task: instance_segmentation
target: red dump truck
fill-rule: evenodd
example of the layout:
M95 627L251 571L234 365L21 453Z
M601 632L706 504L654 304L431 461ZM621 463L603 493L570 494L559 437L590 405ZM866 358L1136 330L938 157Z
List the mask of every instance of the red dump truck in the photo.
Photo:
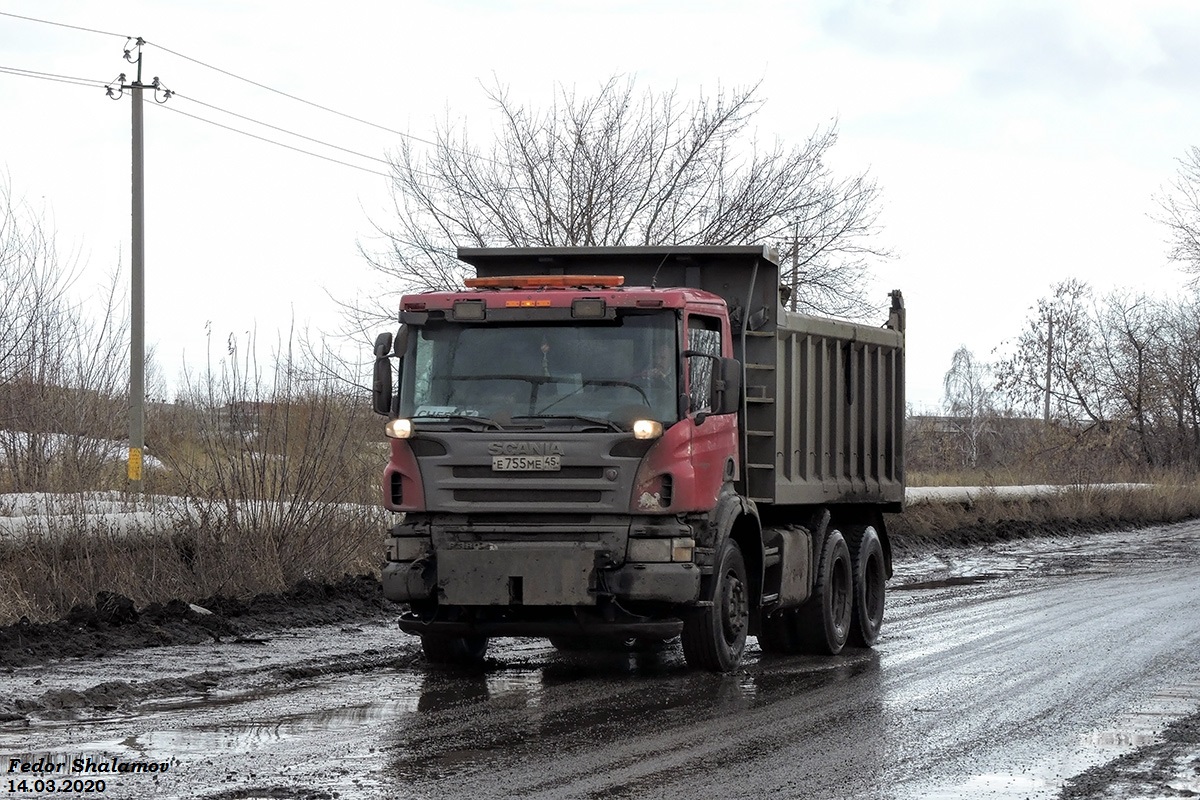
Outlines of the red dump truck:
M845 645L871 646L879 635L892 556L883 516L903 505L904 309L900 292L893 292L887 324L875 327L793 313L781 303L779 264L773 249L755 246L460 249L457 256L477 271L464 290L404 295L398 334L382 333L375 344L373 409L386 417L392 452L382 480L385 507L403 516L388 532L382 579L385 596L406 605L400 629L420 636L426 659L440 663L480 659L491 636L545 636L562 650L603 642L658 642L680 637L688 665L721 673L737 668L749 635L768 653L839 653Z

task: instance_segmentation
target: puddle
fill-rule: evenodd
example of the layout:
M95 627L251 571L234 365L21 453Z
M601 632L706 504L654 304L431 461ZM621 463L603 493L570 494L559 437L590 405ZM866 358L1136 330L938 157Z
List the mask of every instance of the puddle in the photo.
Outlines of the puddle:
M895 585L888 587L893 591L934 589L977 584L998 579L1006 576L1000 573L986 573L975 575L962 575L933 580L927 580L911 582Z
M237 723L185 729L151 731L131 737L122 743L131 749L149 754L164 753L187 758L209 757L225 752L245 753L272 746L287 739L317 735L335 739L341 734L360 731L364 726L379 727L393 719L414 712L418 701L416 697L395 699L356 707L333 709L269 721Z
M1173 721L1193 713L1200 707L1200 683L1186 683L1154 693L1142 704L1121 717L1111 726L1089 732L1082 737L1082 744L1092 747L1122 751L1160 742L1163 730Z

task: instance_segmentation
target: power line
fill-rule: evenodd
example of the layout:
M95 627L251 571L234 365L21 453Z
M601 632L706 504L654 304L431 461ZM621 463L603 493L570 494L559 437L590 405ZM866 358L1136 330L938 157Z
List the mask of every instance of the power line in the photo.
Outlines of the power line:
M311 142L356 156L390 166L390 162L386 159L373 156L343 147L278 126L267 123L196 99L176 92L173 96L237 118L252 123Z
M277 126L174 92L171 97L180 98L252 123L326 147L389 166L391 161L363 153ZM383 173L289 145L230 126L222 124L210 119L178 110L168 105L168 109L193 119L203 122L271 144L324 160L390 178L395 177L390 173ZM407 170L413 173L434 180L439 180L443 177L419 170ZM431 187L423 187L431 191Z
M171 49L155 42L145 41L146 45L154 46L172 55L235 79L295 101L367 126L413 141L435 147L444 147L460 154L500 164L495 160L477 153L473 153L426 139L342 112L269 86Z
M277 89L197 59L154 42L140 40L147 45L151 45L177 57L262 89L341 117L413 141L435 147L443 147L461 154L495 163L499 163L489 157L451 147L401 131L334 109ZM135 38L123 34L0 11L0 15L38 23L131 40Z
M303 140L388 166L393 166L390 161L312 137L241 114L173 91L172 97L183 99L242 120L268 128ZM207 118L182 112L178 112L202 122L207 122L234 132L241 133L264 142L278 145L299 152L341 164L345 162L320 155L235 128L223 125ZM439 180L443 177L419 170L409 169L412 173L434 180ZM365 169L356 165L347 164L356 169ZM390 173L386 177L393 177Z
M390 165L389 161L292 131L173 92L172 96L190 101L199 105L314 143L386 165ZM171 110L193 119L297 152L334 163L389 178L393 175L374 170L292 146L173 108L167 107ZM44 72L0 65L0 73L23 77L95 88L107 87L112 82ZM438 177L431 174L413 170L417 174L430 178Z
M54 26L72 29L97 34L122 38L132 38L122 34L100 30L42 19L15 14L13 13L0 11L0 15Z
M0 72L18 76L92 87L102 87L106 85L106 81L36 71L0 65Z
M391 162L385 159L360 152L255 119L172 91L171 96L186 100L216 111L307 141L361 158L390 166ZM217 127L322 160L387 178L395 177L390 173L385 173L345 161L316 153L227 125L168 106L169 110L195 120L213 125ZM25 69L0 65L0 73L11 74L17 76L96 88L109 86L112 82ZM438 181L444 177L408 167L408 172ZM11 16L20 16L1 12L0 15ZM422 187L428 190L433 191L432 187ZM41 19L32 21L45 22Z
M147 45L155 46L164 51L183 59L262 89L341 117L396 135L437 147L437 143L366 120L322 105L271 87L224 69L212 65L168 48L155 42L145 41Z
M392 178L390 174L381 172L334 158L309 151L236 128L177 109L168 105L155 103L156 106L190 118L199 121L264 142L327 161L363 171L385 178Z

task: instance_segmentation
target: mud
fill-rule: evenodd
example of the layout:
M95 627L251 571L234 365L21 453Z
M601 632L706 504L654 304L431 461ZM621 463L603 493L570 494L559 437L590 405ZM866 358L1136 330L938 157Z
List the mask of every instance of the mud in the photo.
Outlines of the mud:
M191 603L177 599L136 609L129 598L109 592L99 592L93 604L76 606L62 620L37 624L24 620L0 628L0 671L65 658L95 658L125 650L232 640L250 645L263 642L254 632L350 621L387 613L398 614L399 610L383 598L379 581L371 576L347 576L333 585L302 580L285 593L260 595L247 599L213 596Z
M1196 792L1200 685L1194 653L1200 645L1199 590L1191 574L1200 550L1200 524L1089 536L1067 535L930 550L899 558L881 644L832 658L763 656L751 642L742 669L727 677L689 672L676 642L650 652L560 653L540 639L495 640L486 663L467 670L425 665L417 640L395 630L396 609L383 601L374 578L349 578L335 586L301 585L284 595L200 601L208 615L181 603L138 609L121 597L105 596L51 626L23 626L27 651L0 673L0 753L10 758L100 756L171 761L171 771L152 787L134 778L115 781L109 797L200 797L208 799L408 797L677 797L703 786L717 797L1021 798L1184 797ZM64 631L96 637L73 658L35 639Z
M194 601L175 599L137 609L131 599L111 592L99 592L92 604L77 606L62 619L47 623L30 623L27 619L0 628L0 671L65 658L95 658L125 650L232 640L254 645L256 631L321 625L384 614L399 615L400 609L384 599L378 579L371 575L347 576L334 584L302 580L285 593L263 594L247 599L217 595ZM912 532L896 536L893 545L898 556L911 560L940 549L980 547L988 544L1051 537L1068 537L1119 529L1125 524L1122 520L1092 521L1058 520L1036 526L1021 522L996 521L936 533ZM945 585L986 580L996 576L951 576ZM936 583L892 584L895 590L933 588Z
M1103 765L1091 768L1068 780L1062 791L1061 800L1087 800L1110 797L1150 798L1200 797L1200 712L1170 723L1158 738L1162 741L1152 741Z

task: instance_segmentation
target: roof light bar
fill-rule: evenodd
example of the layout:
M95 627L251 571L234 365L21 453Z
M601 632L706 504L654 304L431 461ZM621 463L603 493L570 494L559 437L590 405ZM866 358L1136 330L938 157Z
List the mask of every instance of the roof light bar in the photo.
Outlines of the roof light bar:
M534 275L532 276L513 276L486 278L469 278L464 281L465 287L473 289L510 289L535 288L612 287L624 285L624 276L580 275Z

